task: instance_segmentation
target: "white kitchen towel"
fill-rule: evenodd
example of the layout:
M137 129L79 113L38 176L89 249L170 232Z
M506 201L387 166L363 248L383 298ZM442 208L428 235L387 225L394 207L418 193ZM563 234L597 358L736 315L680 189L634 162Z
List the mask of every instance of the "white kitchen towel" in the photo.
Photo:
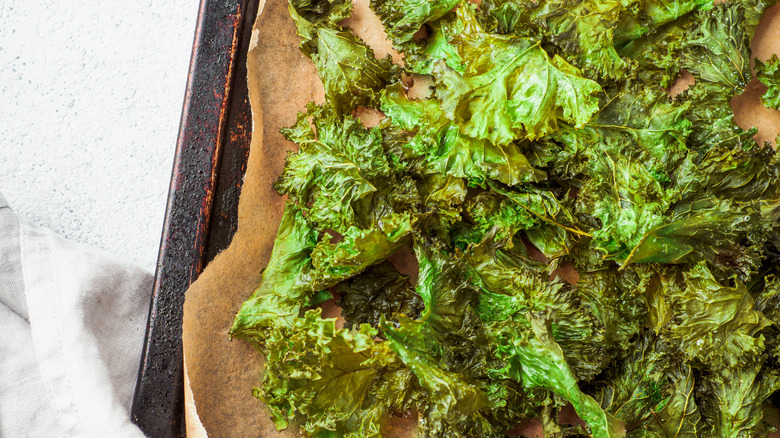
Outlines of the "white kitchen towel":
M0 437L143 437L142 432L130 421L129 414L143 343L153 279L150 273L98 250L70 242L17 216L0 195Z

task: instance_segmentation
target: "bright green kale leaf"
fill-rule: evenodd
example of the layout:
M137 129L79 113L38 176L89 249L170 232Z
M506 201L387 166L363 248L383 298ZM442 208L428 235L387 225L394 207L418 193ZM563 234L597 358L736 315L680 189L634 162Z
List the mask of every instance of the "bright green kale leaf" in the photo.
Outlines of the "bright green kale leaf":
M780 110L780 58L774 55L764 63L757 59L755 65L757 72L757 79L763 83L768 88L762 97L763 104L769 108Z
M614 38L616 46L622 46L650 33L663 34L663 30L654 32L667 23L671 23L699 8L708 9L713 5L711 0L646 0L639 2L640 10L637 14L624 14L617 25Z
M530 23L538 28L539 32L565 51L572 54L578 66L586 72L593 72L597 75L614 79L625 78L629 65L618 55L613 43L613 39L620 15L627 13L627 8L634 7L636 0L611 0L605 1L583 0L544 0L539 2L529 1L517 1L521 16L520 20Z
M277 237L281 243L275 245L260 286L240 310L231 329L232 336L247 340L266 355L266 373L262 387L253 393L268 404L277 429L285 429L296 415L301 414L305 419L303 428L312 434L328 431L340 432L342 436L365 437L378 437L381 423L388 414L398 408L374 394L375 378L384 367L394 363L399 366L394 354L384 344L374 342L375 331L367 325L361 327L360 331L335 330L335 319L321 319L319 310L309 310L303 318L299 317L306 299L312 292L310 285L302 279L311 268L310 254L315 246L317 234L306 222L300 209L288 202ZM393 392L406 392L408 382L398 382Z
M570 402L574 407L578 415L588 424L592 436L602 438L625 437L625 426L609 413L605 412L593 398L580 390L577 384L577 379L572 372L560 347L553 339L549 323L543 315L529 314L531 330L519 333L506 326L495 335L499 346L498 354L505 356L512 370L510 376L523 382L527 388L541 387L551 391Z
M353 226L345 232L341 241L336 243L331 242L330 236L326 234L311 252L311 269L303 273L302 280L307 282L309 288L315 291L328 288L343 280L358 274L373 264L383 261L407 243L409 237L413 229L416 219L409 214L388 215L372 229L361 229Z
M290 0L288 6L289 11L291 16L295 22L298 35L302 38L301 45L301 49L305 54L310 56L314 48L310 42L316 39L318 30L321 27L337 28L340 21L348 17L352 11L352 2L345 0Z
M473 343L479 340L460 337L468 318L469 308L476 295L473 287L463 274L462 267L452 255L433 249L425 248L419 242L415 248L420 270L417 291L426 306L419 319L400 318L398 327L384 321L381 325L390 347L413 372L428 395L430 403L424 415L431 434L437 437L445 428L455 431L459 436L479 422L480 411L488 407L487 399L478 386L467 381L460 370L451 370L441 366L447 363L448 346L452 347L453 340L459 343Z
M453 37L453 42L467 67L464 73L445 68L437 72L437 90L441 108L449 119L461 126L462 133L474 139L490 141L494 144L503 145L522 138L534 139L554 132L560 119L581 128L597 110L597 95L602 89L597 83L582 77L578 70L559 56L550 57L538 43L526 38L488 34L482 30L470 8L464 6L457 9L458 20L463 24L463 31Z
M603 252L606 258L616 260L625 260L633 248L640 243L647 232L663 223L664 215L673 200L674 193L666 190L663 183L663 169L655 169L647 164L652 162L643 154L633 157L626 153L621 153L621 143L609 141L600 148L590 148L588 152L589 159L583 172L590 177L583 187L577 200L578 211L586 213L600 221L600 229L592 231L594 246Z
M318 309L306 312L302 318L295 318L290 326L279 324L266 341L267 350L266 373L261 388L255 388L254 395L268 404L277 430L286 429L294 418L300 415L304 418L302 429L312 435L332 433L347 437L381 437L381 424L394 408L390 400L378 397L379 383L378 376L387 369L397 368L397 358L385 343L374 341L377 331L364 324L359 330L335 329L335 319L322 319ZM394 391L405 392L409 389L408 382L399 382Z
M379 92L395 75L395 69L389 56L380 60L375 59L374 52L364 44L355 36L348 32L322 27L317 31L317 51L312 57L324 87L326 97L338 112L348 114L359 106L372 106L378 104Z
M454 35L463 30L452 26L445 26L445 23L431 23L431 34L427 39L423 48L418 50L421 54L417 56L412 51L407 58L407 62L412 70L420 74L431 74L436 63L443 61L450 68L461 74L465 73L465 65L455 46L451 44L449 35ZM455 21L455 25L460 24Z
M313 60L324 87L326 97L339 114L348 114L361 105L370 106L377 103L378 92L397 73L389 56L377 61L372 49L367 46L356 36L342 28L338 23L352 13L352 2L340 0L290 0L289 9L296 24L298 33L302 38L301 51Z
M756 269L757 246L764 242L750 240L760 236L762 226L760 212L756 205L741 205L732 201L705 198L694 202L677 204L670 221L648 231L631 251L623 262L623 266L633 263L690 263L706 260L716 266L739 268L738 272L749 273Z
M737 126L729 104L751 79L749 44L761 14L773 0L730 1L715 5L709 0L483 0L476 5L466 1L374 0L372 4L396 47L405 55L404 67L376 59L372 50L339 23L351 13L351 2L336 0L290 0L290 12L301 39L301 51L311 57L323 83L326 102L309 106L283 134L300 148L289 157L276 187L288 200L272 253L257 289L237 313L230 335L247 341L265 356L262 386L253 393L267 404L278 429L294 424L309 438L381 438L390 415L419 416L417 435L422 438L503 437L529 418L540 417L545 434L552 438L582 436L644 438L766 437L771 428L764 417L780 388L780 156ZM778 108L779 60L756 64L756 76L768 86L765 104ZM392 266L412 243L419 268L415 282ZM422 74L434 80L426 99L411 99L405 88ZM347 327L337 330L337 319L323 319L318 305L334 297ZM372 129L357 119L361 105L382 110L387 117ZM569 402L588 426L559 425L558 412ZM696 84L671 100L666 91L687 69Z
M280 324L290 325L298 317L302 304L310 290L301 278L311 265L310 255L317 242L317 233L306 221L300 209L295 204L287 203L277 234L277 240L266 268L263 273L260 285L254 292L251 298L244 303L236 316L231 331L231 336L246 340L261 350L266 349L265 342L271 331Z
M374 181L380 177L390 175L390 166L383 152L379 129L366 129L359 120L350 116L338 116L332 108L310 105L306 113L299 113L296 125L282 131L286 138L299 144L299 151L288 154L284 172L275 185L281 194L286 194L306 212L307 220L317 225L320 230L331 229L343 234L356 221L353 203L376 191ZM313 117L313 127L309 121Z
M421 154L427 165L429 172L446 174L483 184L487 178L495 179L510 185L515 185L522 182L539 181L545 178L545 174L533 168L516 144L512 143L502 146L496 145L485 139L479 140L466 136L458 125L450 121L439 108L439 103L436 99L412 100L407 98L400 83L388 87L382 98L382 110L391 118L393 123L403 129L410 131L416 130L416 134L406 146L415 153Z
M512 33L528 37L533 35L538 31L532 26L525 25L528 19L528 6L525 2L509 0L483 0L480 4L479 10L480 14L477 17L485 30L491 33L504 34L508 34Z

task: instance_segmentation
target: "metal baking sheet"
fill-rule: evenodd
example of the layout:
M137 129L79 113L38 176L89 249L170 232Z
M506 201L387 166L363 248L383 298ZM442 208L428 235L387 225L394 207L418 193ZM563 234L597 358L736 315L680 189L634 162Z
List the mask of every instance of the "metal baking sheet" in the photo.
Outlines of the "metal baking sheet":
M246 83L246 54L251 36L252 23L257 12L258 0L201 0L197 22L191 60L157 265L146 336L131 413L132 420L149 437L185 437L181 324L185 291L211 259L228 245L237 227L237 207L251 141L251 116Z

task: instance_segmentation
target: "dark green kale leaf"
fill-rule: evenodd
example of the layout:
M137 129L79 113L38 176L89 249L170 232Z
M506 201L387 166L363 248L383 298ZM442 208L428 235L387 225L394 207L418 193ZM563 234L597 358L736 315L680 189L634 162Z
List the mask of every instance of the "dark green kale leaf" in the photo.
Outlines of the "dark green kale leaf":
M458 0L371 0L371 7L381 19L386 31L396 47L403 48L404 44L412 40L415 33L421 30L424 24L437 20L450 11L461 1Z
M668 373L667 377L671 382L671 393L665 401L663 406L658 412L654 412L652 419L641 427L646 430L646 434L642 434L642 428L636 436L645 436L661 438L697 438L701 436L700 432L701 428L700 424L701 418L700 410L694 396L694 387L696 380L691 367L681 366L679 368Z
M317 234L306 222L300 209L288 202L277 237L281 243L275 245L260 286L240 310L231 329L231 335L248 341L266 355L266 372L261 390L255 388L254 395L267 403L277 429L287 428L290 421L300 414L304 418L303 429L312 434L330 431L353 437L379 437L381 424L388 414L401 408L393 403L399 399L380 398L376 392L408 393L412 388L409 380L398 380L389 384L378 379L383 373L397 370L401 365L385 344L374 341L377 332L365 324L358 330L335 329L335 319L322 319L319 310L309 310L302 315L304 301L314 291L304 279L311 268L311 253L315 246Z
M669 222L650 229L640 240L623 261L623 267L633 263L690 263L705 260L724 269L735 268L746 275L756 269L756 257L760 257L759 251L763 241L750 241L763 235L760 211L751 205L741 205L730 200L722 200L706 198L687 203L680 203L675 208Z
M678 78L682 70L681 54L686 45L686 38L691 29L698 25L697 14L690 13L659 27L656 31L645 33L646 28L636 23L629 25L637 30L632 31L626 30L626 34L638 33L643 35L633 40L629 37L619 49L619 54L623 57L630 59L637 64L636 72L637 78L647 84L651 84L666 88L671 87Z
M746 23L745 16L747 5L742 2L724 2L707 11L698 13L697 27L688 30L682 53L682 66L694 75L696 82L690 89L687 97L693 104L689 117L693 124L690 146L694 149L704 150L716 146L732 147L741 144L755 133L750 131L745 132L737 126L733 119L733 114L729 105L732 98L743 92L752 75L750 68L749 30Z
M502 242L492 241L490 234L481 244L470 246L467 256L470 274L483 290L478 307L480 318L487 322L489 331L525 330L529 328L526 312L553 311L553 337L566 354L568 364L578 380L588 380L603 370L603 366L610 360L611 350L605 346L616 342L618 337L627 338L623 334L624 327L617 323L622 309L618 311L613 290L606 290L608 286L596 281L588 282L576 288L559 281L550 281L544 267L521 255L502 249ZM641 324L641 317L627 324Z
M518 216L525 222L533 221L533 225L523 228L529 241L549 259L554 260L565 255L569 254L575 240L590 235L581 229L578 221L574 216L570 207L560 200L551 192L530 187L517 191L504 188L497 184L491 184L491 188L498 193L513 201L513 208L523 214Z
M776 367L764 366L762 358L744 366L725 369L719 372L704 375L698 389L697 397L705 401L701 406L701 412L705 424L701 429L701 436L745 438L751 437L766 437L772 429L764 420L764 401L771 395L780 389L780 375Z
M492 334L498 346L496 353L507 361L507 375L511 378L522 381L527 388L545 388L571 403L579 416L588 424L592 436L602 438L621 437L625 435L625 426L616 418L603 410L594 398L582 392L561 348L553 339L548 315L536 313L527 313L525 324L505 324L493 323Z
M743 91L751 77L750 70L750 55L748 34L744 22L745 9L741 2L727 2L717 5L711 10L700 13L701 17L697 27L689 31L686 42L686 48L683 52L682 65L698 80L721 85L725 89L737 94Z
M583 172L590 177L584 185L577 200L578 210L599 220L601 224L600 229L592 231L594 246L605 254L605 258L621 261L627 259L632 249L641 242L647 232L663 223L665 213L673 202L675 193L665 189L662 179L665 175L662 169L653 168L651 159L647 158L647 153L641 153L634 157L621 152L621 142L607 142L600 148L591 148L588 152L589 159Z
M780 110L780 59L774 54L766 63L756 59L755 64L757 79L763 83L768 88L762 97L762 102L766 107Z
M563 148L553 160L553 174L560 177L574 177L582 181L576 203L577 211L585 214L598 221L598 229L591 231L593 245L607 259L620 261L625 259L632 249L650 229L663 222L665 213L678 197L678 190L671 190L668 184L673 169L686 155L686 142L691 124L684 116L690 105L671 103L665 94L658 91L642 89L636 84L627 84L605 100L602 107L592 120L579 130L565 125L553 138Z
M471 243L479 243L489 233L493 232L496 241L506 242L506 248L510 248L514 245L513 238L519 231L530 229L539 223L538 219L521 205L508 198L492 192L481 192L469 199L466 204L466 211L473 224L459 238L460 249L464 249Z
M627 432L625 437L655 437L660 438L683 437L698 438L701 425L701 415L693 394L695 379L691 368L679 362L671 351L669 345L652 333L647 332L633 346L630 354L604 375L594 391L594 397L605 410L624 422Z
M778 0L743 0L742 2L745 8L745 23L750 39L752 40L757 26L766 9L776 4Z
M358 275L342 282L333 288L333 292L339 295L338 304L341 308L345 322L345 326L349 328L365 323L377 328L382 317L390 321L398 321L399 317L404 316L415 319L419 317L423 307L423 302L410 283L408 277L398 272L389 262L385 261L370 268Z
M670 220L647 233L623 264L640 262L689 263L706 260L714 267L724 271L736 270L744 280L760 265L770 220L767 216L780 193L780 187L778 157L772 149L760 146L751 141L744 147L727 148L723 147L712 148L702 156L692 151L675 171L672 180L680 199L674 207Z

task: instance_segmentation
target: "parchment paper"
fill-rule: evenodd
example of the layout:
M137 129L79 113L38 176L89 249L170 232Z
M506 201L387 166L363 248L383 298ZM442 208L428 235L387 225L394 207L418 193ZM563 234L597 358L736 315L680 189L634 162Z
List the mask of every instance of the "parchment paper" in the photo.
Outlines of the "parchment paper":
M295 426L281 433L276 432L262 403L251 396L251 389L261 381L262 356L241 340L229 341L228 332L236 312L257 286L262 270L269 257L285 201L270 187L282 170L286 151L295 147L278 133L279 128L294 124L297 111L302 111L307 101L323 101L323 90L314 66L298 49L299 39L288 13L286 0L261 0L260 12L254 27L248 60L248 84L254 124L250 156L238 210L239 228L229 248L217 256L187 292L184 310L183 339L187 379L187 424L189 436L204 436L203 426L211 437L285 437L300 436ZM754 81L745 93L732 101L738 123L744 128L758 126L757 141L773 141L780 132L780 112L763 108L759 99L765 88ZM346 24L371 45L380 57L391 54L396 62L402 62L400 56L392 51L377 20L367 9L368 0L359 0L352 18ZM752 46L755 56L764 61L773 53L780 54L780 4L770 9L758 27ZM391 419L394 436L413 436L417 417ZM521 430L529 437L540 431L538 422L532 422Z

